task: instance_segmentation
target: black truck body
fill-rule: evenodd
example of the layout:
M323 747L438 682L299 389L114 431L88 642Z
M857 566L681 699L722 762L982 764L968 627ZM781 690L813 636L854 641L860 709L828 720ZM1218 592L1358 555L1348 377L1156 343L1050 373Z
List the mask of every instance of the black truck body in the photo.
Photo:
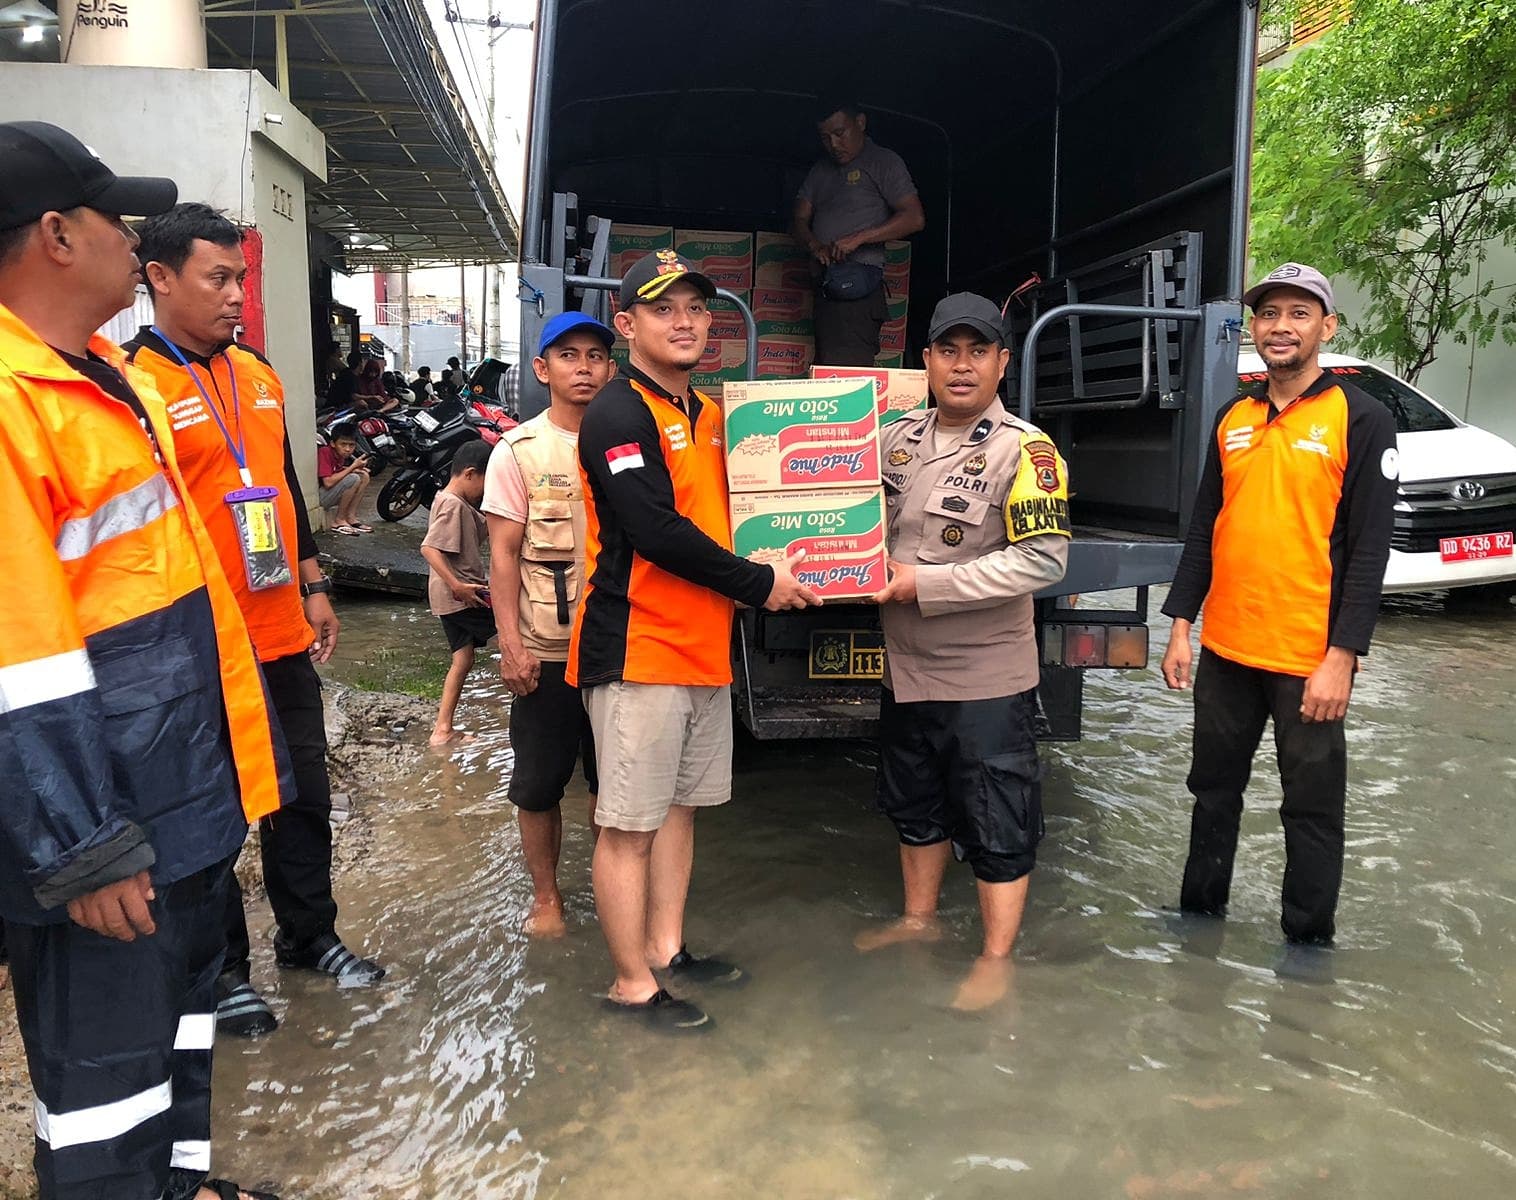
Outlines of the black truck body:
M1078 738L1084 667L1143 665L1148 587L1170 580L1216 410L1235 392L1258 12L1255 0L1185 0L1143 5L1117 0L1055 5L1042 0L758 0L694 6L639 0L540 0L522 244L522 347L534 346L543 320L564 307L606 312L606 243L610 221L718 229L787 229L798 184L819 153L815 130L817 97L853 96L869 114L871 135L907 160L928 218L913 242L907 365L917 365L929 310L948 291L975 290L1002 302L1035 274L1041 278L1008 308L1013 362L1005 398L1051 434L1069 463L1076 534L1066 580L1039 597L1044 735ZM876 614L866 606L833 606L802 614L741 613L734 642L735 697L741 719L758 737L845 736L868 732L876 713L877 683L818 673L818 645L846 645L851 675L870 676L880 662ZM523 371L523 416L541 410L546 396ZM1120 608L1075 603L1075 596L1121 589Z

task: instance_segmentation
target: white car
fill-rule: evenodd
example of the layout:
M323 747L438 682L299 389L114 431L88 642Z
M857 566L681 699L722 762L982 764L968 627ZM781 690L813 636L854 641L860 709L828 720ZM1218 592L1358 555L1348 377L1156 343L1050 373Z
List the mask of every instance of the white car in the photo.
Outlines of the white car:
M1340 376L1385 404L1395 417L1398 435L1400 478L1390 556L1383 585L1384 593L1478 587L1485 596L1516 596L1516 558L1513 554L1513 534L1516 530L1516 446L1487 431L1463 422L1409 383L1361 359L1324 353L1319 360L1326 373ZM1265 365L1257 354L1244 349L1239 358L1239 379L1246 385L1266 379Z

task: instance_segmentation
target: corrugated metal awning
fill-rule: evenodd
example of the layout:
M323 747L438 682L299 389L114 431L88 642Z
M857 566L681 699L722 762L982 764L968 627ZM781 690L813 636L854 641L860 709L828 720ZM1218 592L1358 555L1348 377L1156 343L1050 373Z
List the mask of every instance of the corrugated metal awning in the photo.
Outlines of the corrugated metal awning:
M329 157L328 182L313 186L309 195L311 221L343 243L347 269L515 260L520 230L500 187L486 141L470 116L420 0L206 0L205 11L210 66L256 68L280 86L325 135Z

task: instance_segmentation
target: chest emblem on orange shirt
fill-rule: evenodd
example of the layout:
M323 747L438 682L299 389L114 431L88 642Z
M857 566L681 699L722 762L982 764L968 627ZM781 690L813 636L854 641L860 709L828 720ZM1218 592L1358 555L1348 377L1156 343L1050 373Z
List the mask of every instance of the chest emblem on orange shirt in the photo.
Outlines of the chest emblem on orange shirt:
M1321 441L1325 438L1329 431L1329 427L1325 425L1317 425L1313 424L1310 428L1310 438L1314 441Z
M942 529L941 538L946 545L955 547L963 543L964 533L962 527L956 524L951 524Z
M894 466L903 466L911 461L912 455L909 451L902 449L894 449L888 456L888 464Z

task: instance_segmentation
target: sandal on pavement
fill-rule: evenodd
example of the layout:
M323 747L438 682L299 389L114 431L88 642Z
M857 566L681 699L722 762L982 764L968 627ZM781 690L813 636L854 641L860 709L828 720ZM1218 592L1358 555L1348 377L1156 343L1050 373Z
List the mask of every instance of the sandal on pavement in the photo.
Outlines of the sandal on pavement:
M374 528L367 524L359 522L352 522L349 527L360 534L366 534L374 532Z
M675 978L695 984L711 984L731 986L739 986L749 982L749 977L743 969L733 963L713 957L695 957L688 952L687 947L682 946L680 950L661 970Z
M658 1032L677 1034L703 1032L713 1027L710 1017L694 1003L672 996L666 989L660 988L651 998L639 1003L618 1002L608 997L602 1002L607 1009L641 1019L646 1026Z
M235 1183L222 1179L206 1179L201 1186L214 1191L220 1200L240 1200L244 1197L248 1197L252 1200L281 1200L273 1193L238 1187Z
M336 524L331 527L331 531L338 534L346 536L360 536L360 531L356 528L347 524Z

